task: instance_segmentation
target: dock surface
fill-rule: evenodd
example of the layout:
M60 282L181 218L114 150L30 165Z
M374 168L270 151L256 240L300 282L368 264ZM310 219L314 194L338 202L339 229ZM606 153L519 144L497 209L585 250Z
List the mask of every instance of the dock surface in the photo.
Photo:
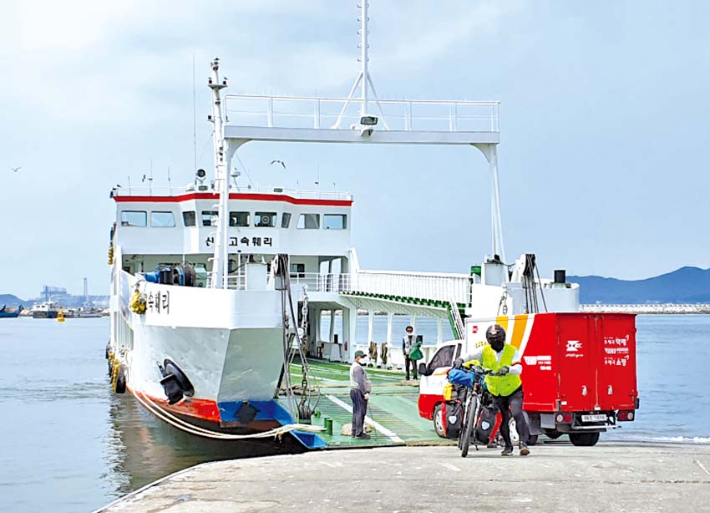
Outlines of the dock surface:
M498 512L612 512L639 513L688 511L710 512L710 445L601 443L591 448L574 447L567 443L554 442L533 447L531 456L501 458L499 449L483 449L463 459L455 447L401 447L313 452L304 454L206 463L178 473L134 493L100 511L107 513L227 513L305 511L309 513L344 511L428 512L475 511Z

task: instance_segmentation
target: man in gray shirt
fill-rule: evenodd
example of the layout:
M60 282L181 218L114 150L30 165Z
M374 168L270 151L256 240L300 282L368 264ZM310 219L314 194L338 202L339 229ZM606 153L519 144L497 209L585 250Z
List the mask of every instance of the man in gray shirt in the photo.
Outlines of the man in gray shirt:
M364 421L366 414L369 397L371 390L371 384L368 376L361 361L365 356L363 351L359 350L355 352L354 361L350 369L350 395L353 405L352 436L356 438L367 439L371 437L364 432Z

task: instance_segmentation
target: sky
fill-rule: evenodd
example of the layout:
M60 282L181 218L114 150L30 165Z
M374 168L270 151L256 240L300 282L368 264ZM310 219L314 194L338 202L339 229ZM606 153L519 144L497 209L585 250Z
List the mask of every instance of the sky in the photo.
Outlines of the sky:
M508 261L523 253L535 253L544 276L561 267L571 274L641 279L689 265L710 268L710 177L707 160L710 114L710 6L709 2L489 0L370 0L370 70L381 99L501 100L499 160L503 231ZM64 286L78 295L87 276L91 295L109 293L108 239L116 208L108 193L115 184L137 183L152 169L155 187L167 185L168 169L174 186L193 180L195 152L199 166L212 171L210 97L206 82L211 58L219 56L232 93L346 96L359 68L357 0L172 1L2 0L0 10L0 292L37 298L43 284ZM252 143L239 150L241 163L256 184L313 189L313 183L354 193L353 240L363 269L465 272L490 252L489 172L484 156L472 148L347 146ZM193 116L196 111L197 153L193 144ZM287 169L269 165L274 158L286 162Z

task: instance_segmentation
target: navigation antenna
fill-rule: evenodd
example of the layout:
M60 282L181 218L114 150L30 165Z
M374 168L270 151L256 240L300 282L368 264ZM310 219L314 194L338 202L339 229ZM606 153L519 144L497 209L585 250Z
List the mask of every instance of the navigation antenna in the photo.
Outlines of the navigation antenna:
M213 142L215 157L215 190L219 193L218 216L213 263L213 274L211 284L211 288L227 288L228 274L226 267L228 261L227 246L227 225L229 214L229 172L225 158L224 128L222 114L222 101L220 95L220 91L228 86L226 76L220 82L219 73L219 59L215 58L211 65L211 76L208 81L208 86L212 91L212 113L208 118L214 125Z
M363 135L371 135L373 129L378 122L378 118L372 116L368 109L368 90L370 89L383 124L386 130L390 130L388 126L373 83L368 70L368 9L369 5L367 0L361 0L361 4L357 6L361 9L360 19L357 20L361 22L361 27L358 32L361 38L360 47L362 56L358 59L361 63L361 68L349 93L348 97L331 129L339 129L343 118L348 107L353 100L355 93L359 87L361 92L360 121L360 126L363 131Z

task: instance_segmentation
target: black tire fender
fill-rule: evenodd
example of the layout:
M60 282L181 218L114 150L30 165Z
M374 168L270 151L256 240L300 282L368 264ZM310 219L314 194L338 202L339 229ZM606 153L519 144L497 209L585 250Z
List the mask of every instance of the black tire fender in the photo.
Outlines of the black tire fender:
M127 380L127 376L128 370L126 364L120 364L117 373L116 381L115 386L115 393L120 394L124 394L126 391Z

